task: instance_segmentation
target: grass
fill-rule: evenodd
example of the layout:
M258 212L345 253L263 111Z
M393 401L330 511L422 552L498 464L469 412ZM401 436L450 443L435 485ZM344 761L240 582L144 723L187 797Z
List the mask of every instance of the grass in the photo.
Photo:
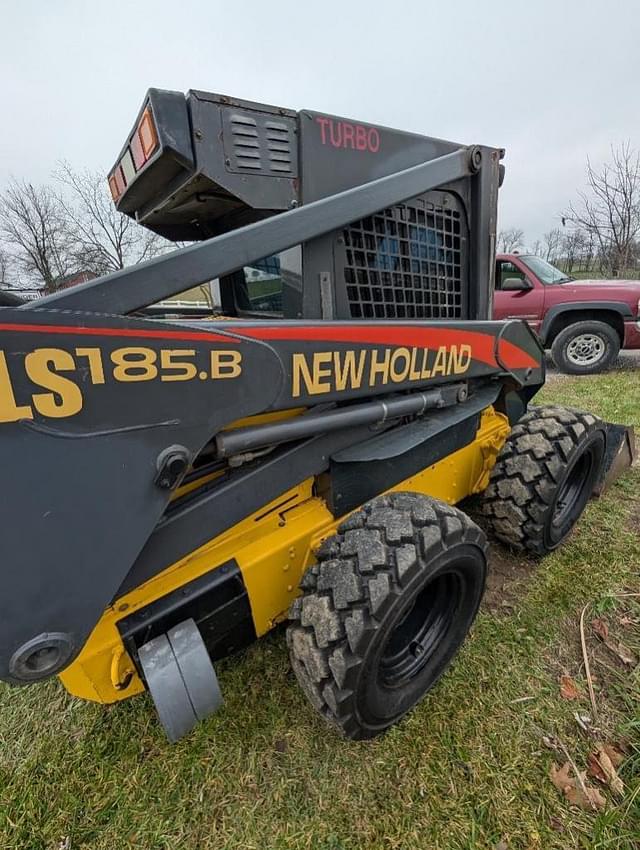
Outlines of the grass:
M25 689L0 688L0 847L32 850L222 848L298 848L345 850L356 848L477 850L503 844L511 850L639 848L640 842L640 681L588 637L604 737L627 742L628 756L620 769L627 790L620 802L607 793L608 809L598 814L571 809L548 780L549 765L560 758L541 743L543 734L559 736L581 767L593 743L579 730L572 713L589 713L588 697L570 703L560 698L558 679L566 671L587 694L579 647L578 616L584 603L616 625L623 611L632 622L640 617L640 597L615 598L619 591L640 592L640 471L636 466L605 497L591 503L576 533L560 551L536 565L524 561L513 608L485 607L456 662L435 690L398 726L372 743L345 743L328 730L304 700L289 669L282 632L273 634L219 668L226 706L175 747L165 742L146 695L109 708L73 700L56 681ZM640 373L628 371L585 379L552 378L539 399L588 408L607 418L640 426ZM616 626L627 645L640 654L640 635L633 625Z

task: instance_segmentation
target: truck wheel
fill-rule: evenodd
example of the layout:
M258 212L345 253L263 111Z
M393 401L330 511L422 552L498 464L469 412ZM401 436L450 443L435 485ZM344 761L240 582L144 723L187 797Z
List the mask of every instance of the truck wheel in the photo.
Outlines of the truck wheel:
M482 497L482 511L494 535L509 546L543 555L555 549L569 534L590 498L600 475L605 449L605 431L603 422L590 414L558 406L532 408L513 428L499 455L490 477L490 482Z
M291 607L287 639L292 665L301 687L315 708L349 739L367 739L381 733L410 710L435 683L459 649L475 617L485 585L487 541L483 533L464 513L430 497L411 493L393 493L375 498L345 520L338 528L338 533L324 541L317 554L318 563L308 570L301 583L303 594Z
M564 373L579 375L592 374L611 368L617 357L620 349L620 342L617 332L608 324L596 320L575 322L557 335L552 344L552 355L557 368Z

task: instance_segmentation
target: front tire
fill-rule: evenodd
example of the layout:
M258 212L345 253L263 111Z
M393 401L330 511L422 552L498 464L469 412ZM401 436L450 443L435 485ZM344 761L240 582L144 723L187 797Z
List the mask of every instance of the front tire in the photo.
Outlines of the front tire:
M605 428L603 422L591 414L558 406L533 407L513 428L499 455L491 474L489 485L482 495L481 510L493 534L506 545L541 556L556 549L570 533L590 498L600 477L605 448Z
M578 375L594 374L609 369L615 362L620 350L620 342L617 332L608 324L596 320L577 322L566 328L557 335L552 345L552 355L557 368L564 373Z
M393 493L376 498L348 518L338 527L338 533L324 542L317 553L318 563L309 569L301 583L303 594L292 606L287 638L292 666L302 689L316 709L349 739L365 739L380 734L409 711L438 680L459 649L477 613L485 584L487 543L484 534L464 513L435 499L412 493Z

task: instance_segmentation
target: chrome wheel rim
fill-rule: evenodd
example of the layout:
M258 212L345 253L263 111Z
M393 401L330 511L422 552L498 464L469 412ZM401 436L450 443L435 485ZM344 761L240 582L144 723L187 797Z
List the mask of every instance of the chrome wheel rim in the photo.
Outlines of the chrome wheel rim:
M599 335L586 333L577 336L570 341L567 347L566 352L567 359L574 365L579 366L590 366L602 359L605 353L605 342Z

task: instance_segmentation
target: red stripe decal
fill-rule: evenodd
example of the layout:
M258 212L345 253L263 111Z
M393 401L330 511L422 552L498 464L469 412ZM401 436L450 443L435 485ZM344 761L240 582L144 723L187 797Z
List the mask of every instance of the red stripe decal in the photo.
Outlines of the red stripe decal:
M0 323L0 331L28 332L96 336L125 337L134 337L156 339L170 339L198 341L240 342L233 338L214 333L198 332L188 332L164 330L103 328L93 328L73 326L63 326L27 324L19 325L4 323Z
M294 340L307 341L314 340L375 345L388 345L425 348L465 344L472 345L472 358L497 368L494 352L496 337L482 332L442 328L407 326L382 326L378 328L365 325L355 326L312 326L300 327L282 326L246 327L236 331L242 335L263 340ZM499 347L500 359L512 369L536 367L540 364L525 351L516 345L506 340L500 340Z
M119 337L133 337L153 339L232 343L239 344L244 337L266 341L288 340L301 342L318 341L428 348L465 344L472 345L472 357L492 367L497 367L494 351L496 337L485 333L455 329L408 326L386 326L374 327L366 325L336 326L271 326L235 327L229 331L234 337L216 333L142 329L97 328L69 326L0 323L0 331L26 332L75 335ZM499 340L499 352L501 361L511 369L537 368L540 364L524 350L507 340Z

